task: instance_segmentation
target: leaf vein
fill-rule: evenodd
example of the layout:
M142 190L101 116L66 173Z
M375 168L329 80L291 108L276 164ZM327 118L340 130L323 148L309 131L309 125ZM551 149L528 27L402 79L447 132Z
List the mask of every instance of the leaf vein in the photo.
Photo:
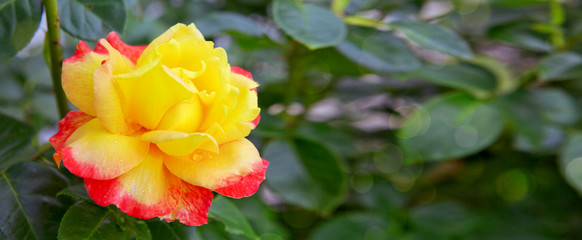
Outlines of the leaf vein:
M3 171L2 175L14 196L16 201L26 220L30 227L32 233L35 238L35 239L39 239L39 238L30 220L30 218L26 212L19 198L19 195L15 190L10 180Z

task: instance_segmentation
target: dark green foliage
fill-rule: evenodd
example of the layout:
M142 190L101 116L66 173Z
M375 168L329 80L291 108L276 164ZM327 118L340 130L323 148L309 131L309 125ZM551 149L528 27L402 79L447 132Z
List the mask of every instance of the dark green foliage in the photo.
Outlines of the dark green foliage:
M8 168L13 161L9 161L20 151L29 144L35 131L31 127L24 123L0 113L0 157L3 161L0 162L0 168L3 172Z
M272 161L272 165L267 173L268 184L286 201L306 208L327 213L337 207L341 200L345 191L345 177L338 158L323 145L316 142L300 139L295 139L286 141L276 141L272 142L266 146L263 152L263 157Z
M26 46L33 36L39 25L42 13L42 6L41 1L33 0L12 0L10 1L4 1L0 2L0 58L0 62L6 62L6 59L14 55Z
M446 28L441 27L437 25L432 25L420 22L412 21L398 21L388 24L401 32L412 42L423 48L454 56L465 58L471 58L472 56L471 51L467 43L454 32Z
M0 238L5 239L55 239L57 235L57 230L63 214L66 209L64 205L55 198L57 192L68 185L68 180L55 169L35 163L22 163L13 166L1 173L2 179L0 179L0 204L1 208L0 221Z
M441 160L447 160L468 155L489 146L499 135L503 127L502 115L496 107L490 103L478 100L465 94L455 94L440 97L427 102L424 107L417 110L402 127L398 134L401 139L402 147L406 157L406 162L412 163L424 161Z
M582 239L582 123L579 112L582 106L582 3L572 0L496 0L474 1L438 0L243 0L224 1L128 0L59 0L64 58L71 57L79 40L85 40L92 48L97 40L115 30L127 44L145 45L176 23L195 23L207 39L226 50L230 64L250 71L257 82L261 122L249 137L269 164L265 181L253 197L233 200L215 193L207 225L194 227L155 219L144 220L130 217L113 206L99 207L89 197L82 180L52 162L53 149L46 141L56 130L58 115L43 53L49 54L41 37L32 39L41 22L43 0L0 0L0 187L0 239L169 239L173 240L256 239L402 239L406 240L445 239Z
M403 41L389 33L380 32L368 29L352 29L350 35L341 43L336 47L341 53L354 62L377 72L383 73L400 72L410 72L419 68L421 64L419 60L409 49Z
M94 41L105 36L112 31L123 32L126 20L126 12L125 1L121 0L60 0L59 6L60 21L63 29L73 36L82 39Z
M298 41L304 44L311 49L332 46L341 42L346 35L346 27L342 21L337 16L327 9L309 4L303 4L298 1L275 0L272 5L273 18L277 25L283 29L288 34Z

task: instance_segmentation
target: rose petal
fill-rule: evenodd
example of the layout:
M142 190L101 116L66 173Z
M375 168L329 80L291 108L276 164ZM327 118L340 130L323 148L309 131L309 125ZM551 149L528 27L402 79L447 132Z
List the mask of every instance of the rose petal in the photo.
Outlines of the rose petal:
M187 26L183 24L179 23L169 29L161 35L152 41L144 50L137 62L137 65L140 66L144 65L152 61L155 57L156 51L158 46L166 43L172 39L182 36L191 36L197 38L195 39L204 40L203 36L193 23ZM195 56L194 54L190 56Z
M59 131L48 140L55 149L55 154L54 152L53 158L59 167L62 160L62 149L66 147L66 142L69 137L80 127L84 124L94 118L81 111L69 111L63 119L59 121Z
M192 80L198 91L216 92L219 97L222 94L227 95L229 90L229 79L231 74L229 68L226 52L221 48L213 48L212 42L204 42L197 46L186 39L181 43L183 56L188 56L188 58L182 57L182 65L188 70L193 71L197 71L203 68L204 64L205 71L200 74L201 75Z
M252 122L251 120L252 129L256 128L256 125L257 127L260 121L260 113Z
M164 115L171 107L180 102L191 98L193 94L191 89L171 70L164 66L159 61L155 61L147 65L143 66L128 74L115 75L114 78L117 83L120 90L123 102L122 104L125 108L125 116L133 122L137 123L148 129L155 129L158 125Z
M115 178L131 169L140 163L146 155L150 144L142 141L137 137L121 135L111 133L104 128L99 119L96 118L86 123L80 127L71 135L66 143L67 147L62 150L64 164L72 173L80 177L103 180Z
M222 144L245 137L249 135L253 127L251 123L245 122L236 122L236 123L229 125L223 126L227 129L225 129L223 134L217 135L215 137L216 140L219 145Z
M115 74L127 73L135 68L134 64L127 58L114 48L106 41L102 39L99 41L99 45L109 53L109 59L103 64L95 70L94 79L99 80L94 82L94 108L96 116L101 120L101 122L110 132L127 135L134 133L139 127L127 122L123 112L121 100L114 81L113 76Z
M216 189L214 191L220 194L233 198L238 198L247 197L253 195L258 189L261 183L265 178L266 169L269 164L269 162L263 159L262 161L262 165L257 165L257 168L237 182L229 186Z
M236 72L232 72L230 81L232 85L233 85L239 88L243 88L252 90L259 86L260 85L256 82L252 80L252 77L250 77L250 73L246 72L246 74L240 74ZM233 68L235 67L231 67L231 69Z
M171 172L183 180L191 184L204 187L212 190L228 186L239 181L243 178L257 169L257 165L262 166L262 160L259 155L258 151L252 143L246 139L242 138L219 146L219 153L213 153L206 151L195 151L192 157L170 157L165 159L164 163Z
M191 100L184 101L177 104L171 107L166 113L161 120L157 128L159 130L170 130L190 133L191 132L195 132L198 128L201 122L202 118L202 105L199 100L198 96L194 95Z
M253 79L251 73L239 67L235 66L231 66L231 72L242 75L250 79Z
M215 140L209 134L203 133L186 133L174 131L160 130L156 131L152 131L145 133L140 137L142 141L150 142L154 143L165 153L172 156L184 156L190 154L206 142L210 142L214 144L216 150L218 150L218 146Z
M221 48L212 49L212 55L201 60L205 66L205 71L198 77L192 80L192 82L196 87L199 92L205 93L212 97L212 101L202 101L206 104L204 110L204 118L200 126L200 130L204 131L215 123L221 123L224 119L226 112L226 108L232 103L228 101L232 87L229 83L231 74L229 66L227 62L227 57L225 51ZM196 48L190 47L192 48L187 48L190 54L196 54Z
M154 148L141 163L131 170L115 179L107 180L98 180L87 178L85 180L85 184L90 197L99 205L104 206L115 204L122 211L131 216L147 219L168 214L174 210L177 206L182 193L182 181L178 178L170 173L163 165L163 158L161 153Z
M257 83L252 80L252 76L251 73L239 67L233 66L231 66L231 71L236 74L231 75L231 84L249 89L252 91L257 92L256 87L258 87L258 83ZM258 115L250 122L252 125L252 129L253 129L259 124L260 120L260 115Z
M77 45L77 49L74 55L63 61L62 68L62 86L70 102L80 110L88 114L93 116L95 115L93 107L93 74L94 72L108 56L106 51L94 52L82 41Z
M141 46L137 46L129 45L123 42L119 37L116 32L112 32L108 34L106 39L108 43L122 54L129 59L135 64L140 56L147 46L145 45Z
M213 194L210 190L200 187L192 185L182 181L182 196L177 207L169 214L159 217L163 220L170 221L178 220L182 223L192 226L199 226L207 223L208 219L207 215L213 198Z
M239 94L234 96L235 100L230 100L232 106L225 117L225 121L220 124L222 126L226 134L221 136L215 136L216 140L220 144L241 138L246 137L256 125L251 123L256 120L261 110L257 106L257 95L256 91L249 91L257 86L255 82L244 76L235 73L231 75L231 83L236 90L230 92L233 93L237 92Z

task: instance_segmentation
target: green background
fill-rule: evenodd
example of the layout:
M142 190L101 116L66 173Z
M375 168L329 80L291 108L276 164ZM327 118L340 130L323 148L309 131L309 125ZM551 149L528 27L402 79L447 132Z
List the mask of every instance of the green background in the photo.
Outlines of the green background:
M45 24L41 0L0 0L0 185L0 239L406 239L582 239L582 119L582 2L575 0L207 0L59 0L64 58L72 56L79 39L91 45L111 31L117 31L126 43L143 46L178 22L195 23L207 39L226 49L230 64L249 70L260 85L258 89L261 123L248 137L270 163L265 181L253 197L235 200L216 195L209 213L209 224L199 227L129 217L114 206L99 207L88 197L81 180L53 163L48 138L57 131L59 117L51 83L44 40Z

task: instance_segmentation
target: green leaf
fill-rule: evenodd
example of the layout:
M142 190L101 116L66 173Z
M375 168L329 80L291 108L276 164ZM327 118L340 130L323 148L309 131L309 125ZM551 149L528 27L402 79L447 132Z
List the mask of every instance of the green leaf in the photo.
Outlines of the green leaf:
M213 13L209 15L204 18L197 21L196 25L203 34L205 36L214 36L222 32L229 31L233 31L252 36L259 37L263 35L263 32L260 26L250 18L243 15L237 13L227 12L219 12L217 13Z
M425 104L415 112L407 119L402 128L397 132L408 163L413 163L425 160L433 161L440 160L448 160L473 154L489 146L499 135L503 127L500 111L492 104L476 99L465 94L454 94L434 99Z
M122 212L118 209L114 207L109 207L114 215L114 217L110 218L109 221L105 220L104 223L106 224L110 222L115 223L118 229L122 229L120 230L127 235L129 236L124 238L128 240L130 236L132 239L141 240L152 240L152 236L147 223L143 221L130 216ZM106 239L112 239L111 237Z
M450 237L465 234L479 225L476 216L467 211L463 206L458 203L452 202L441 202L415 208L412 212L410 218L414 229L417 231L441 235Z
M32 0L14 0L10 1L0 1L0 59L4 60L4 59L12 56L25 47L29 43L39 26L42 14L42 1Z
M271 164L267 173L268 183L272 190L278 194L285 201L305 208L318 211L325 214L331 212L341 201L346 190L345 177L341 164L338 158L322 144L317 142L303 139L294 139L286 141L276 141L272 142L265 147L263 153L264 158L270 160Z
M338 51L334 48L323 48L325 49L320 49L309 52L302 56L301 61L299 61L299 66L302 68L317 68L325 72L340 76L346 75L349 76L358 76L371 71L365 69L351 61Z
M567 142L560 152L560 164L562 173L565 177L569 184L573 186L581 195L582 193L582 148L579 146L582 146L582 133L575 133L570 136Z
M124 29L127 17L126 10L126 6L123 0L62 0L58 2L59 4L59 19L64 30L71 35L78 38L88 40L97 40L106 36L109 32L114 31L122 33Z
M195 234L188 236L193 240L212 240L216 239L233 240L245 240L250 239L243 235L234 235L227 233L224 226L221 222L212 221L202 226L196 227Z
M101 207L86 201L81 201L71 207L64 216L61 222L59 230L59 240L89 239L93 240L100 239L128 239L133 236L137 240L151 240L152 236L147 225L144 221L138 220L110 207Z
M406 0L393 0L389 1L383 0L350 0L349 5L343 11L348 15L353 15L359 13L365 12L369 10L373 10L388 9L392 10L396 8L403 7L401 6L409 2ZM394 11L391 11L391 15Z
M380 73L409 72L413 71L421 66L420 60L413 54L405 43L390 33L376 31L369 29L362 29L352 28L349 35L341 44L335 47L344 55L356 63L369 69Z
M180 240L192 240L201 239L196 230L197 227L190 226L182 224L176 221L168 223L168 222L162 220L154 219L147 222L147 223L152 235L152 239Z
M582 78L582 56L578 54L571 52L566 52L549 56L545 58L540 62L539 67L539 73L542 80L547 81L563 80L578 79Z
M297 133L304 138L307 138L324 144L331 150L343 156L348 156L357 152L352 139L343 131L328 124L323 123L308 122L297 127Z
M438 25L412 21L397 21L389 24L390 26L403 33L407 38L407 39L416 44L420 47L429 50L431 50L446 54L463 58L472 58L472 54L468 44L459 36L451 30Z
M40 151L31 145L33 144L27 144L27 145L20 150L19 150L17 154L10 158L0 160L0 172L5 171L13 165L17 164L18 163L29 161L31 157L36 155L37 154L43 154L39 152ZM51 149L50 149L46 151L51 151Z
M228 233L244 235L252 239L256 239L257 235L247 220L237 207L227 199L223 197L219 196L214 199L212 204L209 210L209 216L216 219L224 224Z
M468 63L460 63L455 65L439 66L426 66L419 71L417 76L427 81L440 85L469 91L486 92L493 92L496 88L496 76L488 70L480 66Z
M151 220L147 223L152 235L152 239L180 240L190 240L199 239L196 232L196 228L191 226L185 225L178 222L173 222L169 223L162 220Z
M275 23L284 31L296 40L307 46L308 48L313 49L332 46L339 44L345 37L347 32L345 24L333 13L327 9L313 5L303 4L295 0L275 0L272 5L272 12Z
M145 222L140 220L141 221L130 221L131 225L130 223L129 229L131 229L134 234L135 239L138 240L152 240L152 236L148 226Z
M574 124L579 118L580 111L578 105L575 100L562 89L554 88L548 88L544 89L533 89L528 92L527 100L532 103L540 118L547 122L562 125L567 125Z
M503 96L499 101L505 117L517 133L516 141L516 145L520 150L533 152L550 150L554 149L562 144L564 139L564 134L561 127L573 124L579 119L580 112L574 100L565 92L559 89L530 89L517 91L509 95Z
M10 117L0 114L0 161L5 161L16 155L17 153L29 144L32 138L34 133L34 129L26 124ZM2 164L0 166L5 167L9 167Z
M566 135L562 128L554 125L538 125L533 132L517 132L514 140L515 148L521 151L532 152L545 152L555 150L555 148L560 146L566 140ZM534 125L527 124L531 127ZM528 129L526 130L532 131L532 129Z
M256 195L246 198L239 199L234 202L249 222L250 224L262 240L273 239L278 239L276 238L269 238L269 236L278 236L279 238L288 239L290 234L287 228L282 226L278 220L278 216L276 212L272 211L269 206L264 203L258 193Z
M549 36L532 31L531 23L527 22L513 22L509 23L500 25L490 28L488 34L491 38L496 39L511 44L511 45L525 49L542 52L547 52L552 51L553 47L551 43L547 40Z
M390 239L387 235L388 223L387 221L375 215L362 213L350 213L345 215L333 218L315 229L312 235L309 239L316 240L325 240L329 239L340 240L365 239L374 240L381 240Z
M90 196L89 196L85 186L84 184L79 184L77 185L71 186L64 189L58 192L57 196L66 196L80 200L91 200Z
M118 228L117 228L114 223L110 222L108 218L112 216L112 212L110 209L97 206L84 201L81 201L70 208L64 216L60 225L59 232L59 236L61 240L88 239L120 239L128 235Z
M59 222L65 211L61 203L54 198L58 191L68 185L68 180L56 170L36 163L26 162L11 167L5 172L1 172L0 187L0 239L56 239Z
M354 196L355 200L362 206L370 211L372 211L376 214L394 215L403 208L406 204L406 199L404 193L397 190L390 184L386 182L381 182L375 181L371 189L364 193ZM393 152L379 151L386 155L386 158L401 158L399 157L394 157ZM399 148L393 145L392 149L393 148L399 151ZM380 159L387 162L389 159ZM379 160L374 159L375 162Z

